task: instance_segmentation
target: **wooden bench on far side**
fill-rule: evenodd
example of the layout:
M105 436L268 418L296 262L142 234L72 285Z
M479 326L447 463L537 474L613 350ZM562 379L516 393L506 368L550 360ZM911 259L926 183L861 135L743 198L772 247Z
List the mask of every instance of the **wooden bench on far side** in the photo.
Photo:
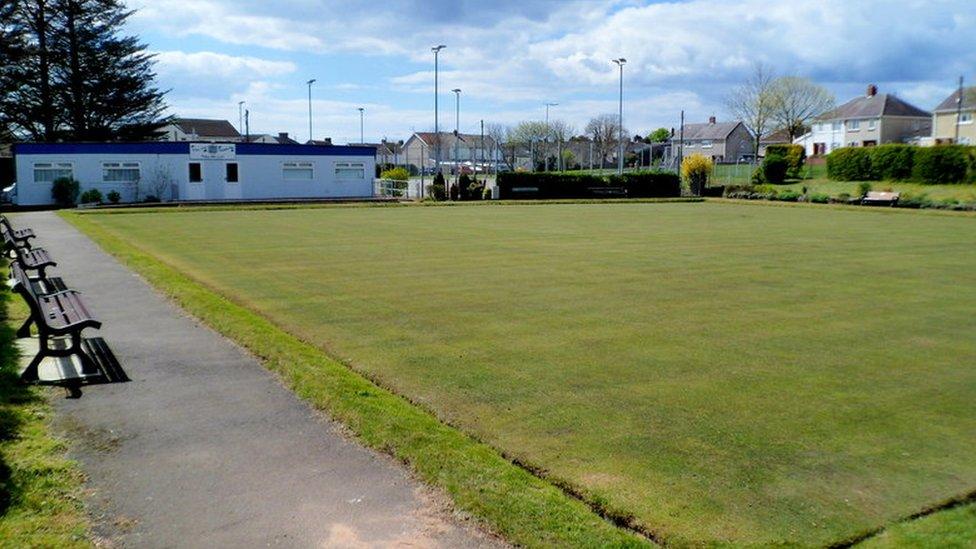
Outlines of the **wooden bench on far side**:
M868 191L861 200L861 205L895 206L900 198L900 193L894 192Z
M7 249L9 236L9 242L30 250L32 246L29 239L35 238L35 234L32 229L28 228L20 229L15 229L11 224L9 220L6 216L0 215L0 229L4 234L4 247Z

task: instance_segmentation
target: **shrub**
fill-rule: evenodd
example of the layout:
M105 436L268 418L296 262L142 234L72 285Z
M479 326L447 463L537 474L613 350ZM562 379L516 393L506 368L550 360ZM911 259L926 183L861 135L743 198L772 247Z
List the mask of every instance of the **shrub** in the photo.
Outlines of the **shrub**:
M758 185L766 183L763 173L762 165L755 167L752 173L751 178L751 183L754 185Z
M66 207L74 206L77 202L80 190L80 186L79 182L71 178L63 177L55 180L52 185L51 194L52 198L58 205Z
M787 164L787 176L791 178L800 178L806 157L805 153L805 149L802 145L792 144L767 145L766 152L766 158L777 157L785 159Z
M400 181L405 181L409 180L410 174L406 168L402 167L396 167L394 168L385 170L380 174L380 178L385 179Z
M863 197L872 190L872 184L865 182L859 183L857 188L859 197Z
M491 200L492 198L492 189L486 185L483 186L482 195L482 199L485 200Z
M786 178L787 172L789 167L786 158L778 156L767 156L763 161L761 166L763 179L765 183L774 184L783 184Z
M121 199L121 194L117 191L114 190L109 192L106 196L110 203L114 204L118 204Z
M468 174L462 173L459 177L456 186L452 186L452 199L468 200L468 188L472 185L471 179Z
M869 149L872 169L879 179L890 180L900 180L909 179L912 174L916 146L900 144L886 144Z
M693 194L700 196L708 181L713 169L713 165L712 160L698 153L689 156L684 159L681 165L681 172L690 187Z
M922 208L931 206L932 202L925 193L919 194L903 193L896 204L898 207L911 208Z
M628 198L652 198L679 197L681 193L681 184L679 176L672 172L647 170L641 171L624 173L622 177L622 184L626 189Z
M814 193L810 194L808 198L810 202L814 203L818 203L822 204L830 202L830 196L825 193Z
M95 203L101 203L103 199L102 193L97 189L90 189L85 191L81 194L80 201L82 204Z
M161 202L161 199L157 196L153 194L148 194L143 200L144 203L154 203Z
M725 196L726 192L726 186L708 186L704 189L703 196L708 197L720 197Z
M776 200L792 202L796 202L800 199L802 195L798 192L790 190L788 190L781 192L777 193L774 198Z
M867 148L845 147L834 150L826 156L826 160L828 177L833 180L845 181L876 180L877 176L872 167L871 160L871 151Z
M969 152L966 147L957 145L943 145L931 147L919 148L915 153L914 157L913 178L921 182L934 184L943 183L961 183L966 181L969 167Z

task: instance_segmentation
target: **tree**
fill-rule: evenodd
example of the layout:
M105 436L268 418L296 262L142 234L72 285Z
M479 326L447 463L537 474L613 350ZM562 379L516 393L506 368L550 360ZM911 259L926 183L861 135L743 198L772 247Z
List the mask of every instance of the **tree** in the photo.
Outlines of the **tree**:
M726 102L728 108L735 117L739 119L754 136L754 151L758 152L760 139L766 132L770 124L776 102L773 91L774 76L771 70L760 62L754 66L753 72L742 85L735 88L727 98Z
M507 156L504 152L504 147L507 142L508 127L497 123L489 123L485 125L485 134L489 137L492 148L491 158L495 159L501 156L503 160L509 165L509 169L513 169L514 160L507 162Z
M662 127L655 130L648 135L644 140L650 143L659 143L668 141L671 137L670 130Z
M155 137L159 128L165 123L163 98L165 93L154 86L153 58L135 36L122 35L122 28L133 12L125 7L120 0L0 0L12 6L0 24L5 35L8 29L22 29L18 42L22 51L18 58L0 56L0 103L7 114L8 123L15 133L37 141L70 140L138 140Z
M835 101L833 94L823 87L816 84L808 79L792 76L786 76L777 79L773 82L771 91L773 98L772 117L776 124L787 132L791 143L795 138L803 133L804 129L813 118L833 108Z
M607 163L608 158L618 147L621 134L630 134L625 130L620 129L618 115L612 114L604 114L593 118L589 121L585 129L585 133L593 140L595 148L599 156L601 167Z

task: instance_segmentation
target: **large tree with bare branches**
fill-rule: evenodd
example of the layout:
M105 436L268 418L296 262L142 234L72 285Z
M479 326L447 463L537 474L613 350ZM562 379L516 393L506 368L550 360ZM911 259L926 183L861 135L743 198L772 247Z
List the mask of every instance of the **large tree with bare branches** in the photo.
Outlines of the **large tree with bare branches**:
M836 99L828 90L806 78L791 76L786 76L774 80L772 87L773 104L772 111L772 117L777 127L782 128L788 133L790 141L803 133L805 127L817 116L833 108Z
M774 88L775 77L771 69L762 63L757 63L749 77L740 85L733 89L726 100L727 108L737 119L741 120L746 127L753 135L755 140L754 151L758 153L760 139L769 129L772 121L776 103Z

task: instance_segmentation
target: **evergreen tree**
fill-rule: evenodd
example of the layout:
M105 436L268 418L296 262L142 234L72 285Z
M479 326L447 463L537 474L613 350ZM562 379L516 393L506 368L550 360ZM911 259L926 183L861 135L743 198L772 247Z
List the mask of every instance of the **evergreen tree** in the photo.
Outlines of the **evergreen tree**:
M0 82L0 104L14 104L9 116L11 128L25 137L40 141L71 140L105 141L116 140L139 140L156 137L158 129L165 123L163 93L154 84L153 60L137 37L122 34L122 26L132 14L119 0L0 0L12 5L9 28L22 28L23 53L19 62L7 57L0 58L0 71L8 72L12 77Z

